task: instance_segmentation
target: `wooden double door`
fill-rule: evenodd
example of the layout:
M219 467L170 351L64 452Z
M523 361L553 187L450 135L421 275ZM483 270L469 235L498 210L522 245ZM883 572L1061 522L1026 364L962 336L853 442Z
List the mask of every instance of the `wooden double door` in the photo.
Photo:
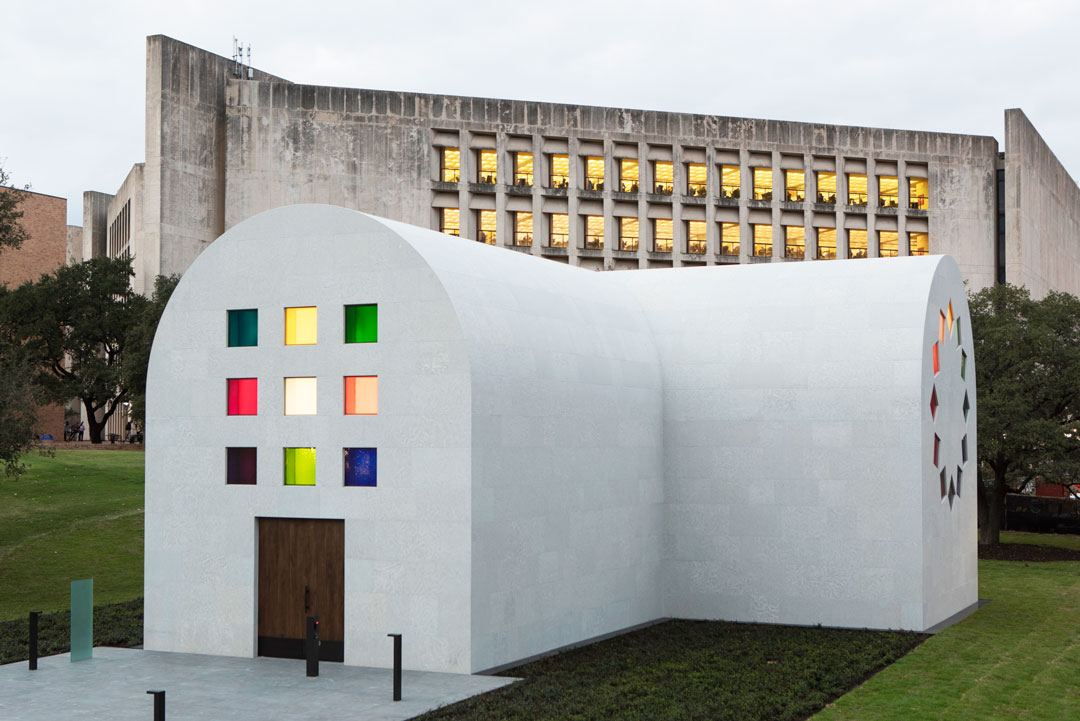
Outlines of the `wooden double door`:
M280 518L258 518L258 655L287 658L303 658L307 616L319 616L320 660L344 661L344 520Z

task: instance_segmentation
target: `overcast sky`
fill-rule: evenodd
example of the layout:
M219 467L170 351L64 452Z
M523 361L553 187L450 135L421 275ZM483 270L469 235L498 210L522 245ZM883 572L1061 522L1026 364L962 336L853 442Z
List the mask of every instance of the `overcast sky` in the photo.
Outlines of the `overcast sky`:
M1075 179L1080 175L1080 61L1080 2L1062 0L897 2L659 1L431 2L222 2L69 2L4 0L0 8L0 160L16 184L68 199L69 223L81 225L81 195L84 190L116 191L133 163L144 161L145 36L160 33L229 57L234 34L251 47L255 66L295 82L938 131L1003 136L1003 109L1021 106Z

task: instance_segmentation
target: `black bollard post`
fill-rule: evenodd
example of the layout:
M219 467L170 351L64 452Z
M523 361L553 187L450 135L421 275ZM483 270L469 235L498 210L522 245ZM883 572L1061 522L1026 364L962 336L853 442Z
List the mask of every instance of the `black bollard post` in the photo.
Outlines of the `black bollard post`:
M165 721L165 690L148 690L146 693L154 696L154 721Z
M38 639L39 617L42 611L29 611L29 670L37 670L38 664Z
M320 645L318 629L319 624L319 620L318 616L307 616L307 635L305 653L307 665L307 670L306 675L309 677L318 677L319 673L319 649Z
M393 681L393 701L401 701L401 685L402 663L402 634L388 634L388 636L394 639L394 658Z

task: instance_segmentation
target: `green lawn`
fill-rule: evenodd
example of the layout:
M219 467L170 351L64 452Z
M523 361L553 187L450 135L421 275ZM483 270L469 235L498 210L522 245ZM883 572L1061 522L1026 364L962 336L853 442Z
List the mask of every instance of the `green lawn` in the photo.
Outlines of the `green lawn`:
M93 577L95 604L126 601L142 596L143 510L143 453L138 451L58 450L52 458L29 453L24 459L30 469L17 480L0 477L0 620L22 617L30 610L55 611L69 607L70 580Z
M1062 548L1080 551L1080 535L1070 534L1047 534L1011 531L1001 531L1001 543L1036 545Z

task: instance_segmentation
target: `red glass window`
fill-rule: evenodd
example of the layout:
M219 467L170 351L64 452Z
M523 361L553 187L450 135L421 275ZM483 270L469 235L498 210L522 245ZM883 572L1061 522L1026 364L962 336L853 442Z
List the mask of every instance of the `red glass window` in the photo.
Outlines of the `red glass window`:
M227 383L228 391L228 415L257 415L257 378L238 378L236 379L228 379Z

